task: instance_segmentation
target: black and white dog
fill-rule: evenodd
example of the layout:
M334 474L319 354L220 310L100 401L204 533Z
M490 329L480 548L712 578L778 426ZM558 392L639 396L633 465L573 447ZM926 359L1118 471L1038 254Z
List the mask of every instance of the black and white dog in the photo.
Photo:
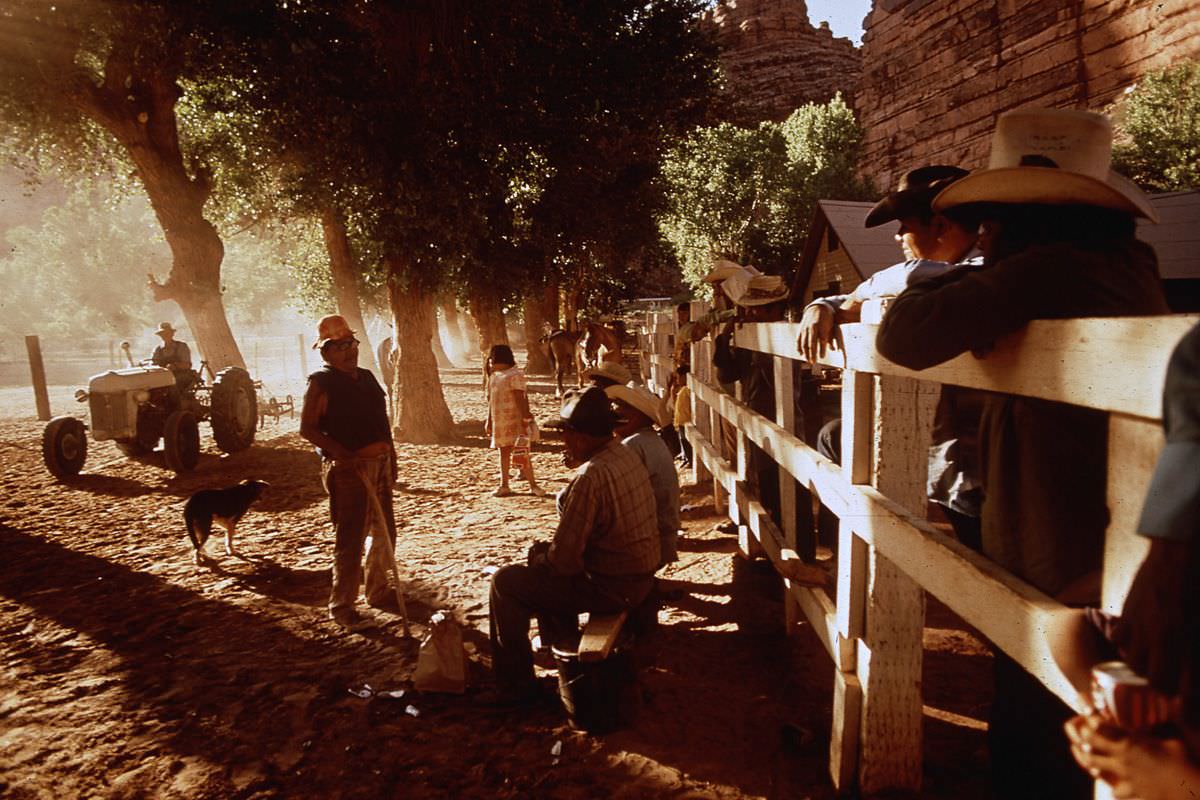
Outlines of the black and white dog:
M205 557L202 549L211 534L214 521L225 529L225 548L228 555L235 555L232 539L237 524L269 484L265 482L254 480L246 480L234 486L218 489L201 490L190 497L184 506L184 518L189 536L195 549L195 564L202 564Z

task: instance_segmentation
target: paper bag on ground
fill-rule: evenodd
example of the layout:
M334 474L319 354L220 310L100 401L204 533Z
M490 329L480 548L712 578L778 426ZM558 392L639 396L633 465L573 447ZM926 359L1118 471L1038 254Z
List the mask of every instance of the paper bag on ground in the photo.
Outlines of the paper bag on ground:
M421 644L416 668L413 678L415 688L421 691L464 693L467 681L467 660L460 627L442 612L436 612L431 619L430 631Z

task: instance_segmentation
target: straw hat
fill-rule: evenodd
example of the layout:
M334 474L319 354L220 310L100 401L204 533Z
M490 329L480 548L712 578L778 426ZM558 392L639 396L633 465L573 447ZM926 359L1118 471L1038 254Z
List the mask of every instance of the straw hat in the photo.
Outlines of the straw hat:
M722 284L721 289L735 305L746 307L764 305L784 300L788 297L789 291L781 276L773 275L765 275L749 268L740 268L740 270L729 275Z
M169 333L173 336L176 332L169 322L162 322L159 326L158 330L155 331L155 335L161 336L165 333Z
M582 373L585 380L598 377L610 380L617 384L627 384L633 379L629 370L620 363L611 361L602 361L595 366L587 369Z
M968 174L967 170L947 165L930 165L910 170L902 176L896 191L889 193L876 203L865 218L865 227L869 228L878 226L890 221L929 214L933 197L950 184Z
M749 270L756 275L761 273L752 266L744 267L731 261L723 259L716 259L713 268L703 279L704 282L711 283L718 283L727 279L733 275L743 271Z
M565 429L599 438L610 437L617 423L617 418L613 412L608 398L604 390L597 387L590 387L582 391L573 390L568 392L560 412L561 425Z
M649 418L652 423L661 426L665 425L663 404L661 400L645 388L632 385L615 385L605 388L605 392L609 399L622 402L634 408Z
M351 329L343 316L339 315L327 315L318 322L318 335L312 346L313 349L321 349L327 342L353 337L356 332Z
M1106 116L1092 112L1048 109L1023 109L1004 113L999 117L993 138L988 168L970 174L945 188L933 201L933 208L938 211L969 203L1029 203L1053 205L1087 205L1123 211L1157 222L1158 216L1145 194L1129 180L1110 170L1112 143L1112 124Z

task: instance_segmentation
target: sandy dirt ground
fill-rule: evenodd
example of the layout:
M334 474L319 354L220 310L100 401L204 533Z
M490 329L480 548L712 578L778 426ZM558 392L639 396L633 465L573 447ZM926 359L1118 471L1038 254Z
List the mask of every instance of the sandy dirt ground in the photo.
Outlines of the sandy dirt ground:
M43 468L29 390L0 390L0 796L15 798L105 797L702 798L832 798L827 766L833 674L831 664L807 625L784 637L781 589L769 568L740 560L703 486L686 488L681 560L666 572L686 590L660 612L660 631L638 645L639 674L625 726L599 737L570 729L561 707L516 713L487 710L478 700L488 683L487 600L489 570L521 557L527 545L554 529L554 501L525 494L495 499L496 459L481 431L485 410L474 370L442 374L463 438L453 446L402 446L396 514L401 526L398 551L415 636L402 638L398 616L375 611L381 627L370 633L344 633L325 618L332 536L316 458L288 418L266 425L253 449L224 457L206 440L199 469L179 479L162 467L160 454L128 461L109 443L93 443L84 475L71 484L56 483ZM925 640L925 790L922 797L986 797L985 717L991 661L986 648L958 620L931 601ZM193 566L180 511L191 492L261 478L273 484L238 529L239 557L227 557L214 536L211 567ZM441 608L463 623L474 683L463 696L413 693L409 684L425 622ZM534 461L546 487L557 491L569 479L554 441L537 444ZM550 384L533 381L530 391L538 417L549 420L557 410ZM405 699L358 699L348 690L366 683L378 689L410 689ZM83 411L66 403L72 387L54 387L55 410Z

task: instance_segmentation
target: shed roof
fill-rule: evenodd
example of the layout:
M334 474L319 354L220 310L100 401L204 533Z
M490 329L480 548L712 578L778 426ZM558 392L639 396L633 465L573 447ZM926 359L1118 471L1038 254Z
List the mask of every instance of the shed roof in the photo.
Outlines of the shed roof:
M1157 254L1160 274L1163 279L1200 279L1200 189L1151 195L1149 200L1159 213L1161 222L1157 224L1147 223L1139 224L1137 234L1141 240L1153 246Z
M819 200L818 204L835 233L864 280L885 268L903 261L904 257L895 237L900 225L895 221L872 228L864 227L866 216L875 203L865 202Z

